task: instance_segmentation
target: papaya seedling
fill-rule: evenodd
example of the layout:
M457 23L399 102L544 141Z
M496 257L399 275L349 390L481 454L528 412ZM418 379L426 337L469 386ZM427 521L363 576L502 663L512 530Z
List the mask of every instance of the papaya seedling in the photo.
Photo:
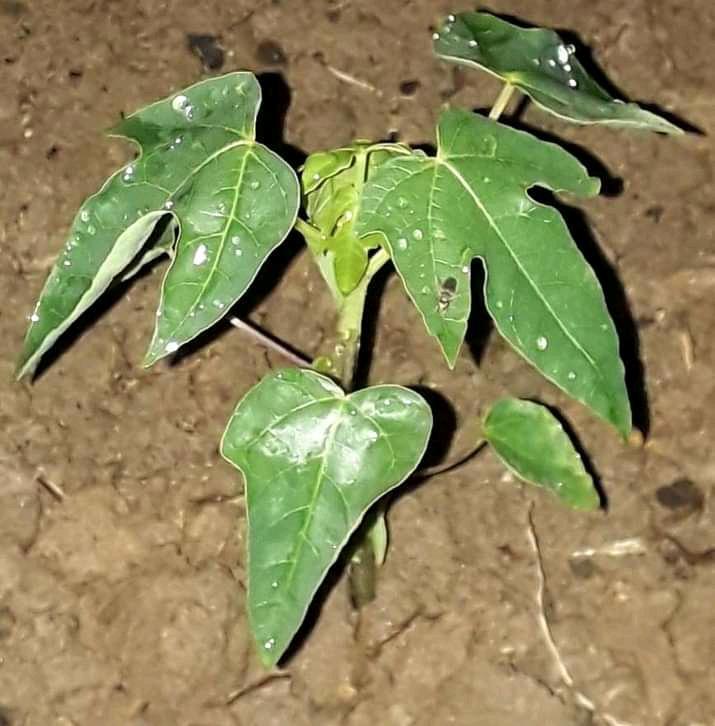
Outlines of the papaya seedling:
M531 198L534 186L587 199L599 193L599 181L566 149L498 121L514 92L522 92L545 110L565 120L679 133L665 118L614 99L592 79L554 30L520 28L482 11L449 17L432 39L438 57L482 69L504 80L504 87L488 116L447 108L439 116L434 157L403 144L363 142L309 155L299 175L285 161L256 139L256 119L261 100L259 81L249 72L238 72L202 81L126 117L112 132L136 143L140 153L82 204L31 316L17 375L30 375L61 335L110 287L162 255L171 258L161 288L154 329L144 363L148 366L173 353L230 313L269 256L294 228L302 235L335 303L336 321L333 345L310 365L273 371L243 396L230 419L220 445L221 454L244 475L248 523L248 608L250 625L264 664L271 667L285 654L321 582L353 537L351 579L358 604L373 596L375 567L385 555L384 496L415 472L428 445L432 426L431 408L418 393L397 384L355 389L355 374L366 300L374 274L390 262L450 367L454 366L464 340L471 308L471 265L476 257L486 269L485 304L499 334L545 377L627 437L631 429L631 415L616 331L595 274L578 249L558 209ZM484 439L518 477L553 491L566 504L582 511L599 507L599 498L576 450L553 413L535 402L504 399L489 407L482 426Z

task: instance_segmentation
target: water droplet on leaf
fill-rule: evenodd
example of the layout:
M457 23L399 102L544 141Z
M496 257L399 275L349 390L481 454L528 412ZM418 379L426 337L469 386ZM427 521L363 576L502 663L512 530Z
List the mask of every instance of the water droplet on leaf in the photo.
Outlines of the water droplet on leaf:
M547 338L543 336L539 336L536 341L536 345L538 349L542 351L545 350L548 346L548 342Z

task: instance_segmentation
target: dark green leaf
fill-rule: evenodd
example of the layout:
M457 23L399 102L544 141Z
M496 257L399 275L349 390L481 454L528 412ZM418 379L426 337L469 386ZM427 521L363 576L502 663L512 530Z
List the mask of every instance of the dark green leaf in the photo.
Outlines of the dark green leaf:
M644 110L634 103L627 103L614 99L590 77L574 54L574 47L564 43L557 33L548 29L519 27L486 12L465 12L448 18L434 39L434 48L437 55L446 60L483 69L499 77L527 94L543 109L569 121L585 124L603 124L644 129L671 134L682 133L680 129L654 113Z
M559 147L474 114L454 110L443 113L438 128L438 153L434 159L418 155L396 157L380 167L366 184L356 229L358 234L383 233L389 251L408 292L422 314L429 332L438 339L449 364L453 365L464 337L471 305L469 262L475 257L482 258L487 269L486 305L500 333L548 378L626 434L630 429L630 411L615 330L607 311L598 281L572 240L562 218L554 208L535 203L526 191L536 185L588 197L598 193L599 184L575 158Z
M221 447L222 455L242 472L245 477L248 519L249 617L263 663L269 666L277 662L293 638L320 583L372 503L407 478L422 458L432 425L431 410L419 395L399 386L376 386L347 396L331 380L311 370L290 369L271 374L255 386L238 405L224 435Z
M235 73L210 79L153 104L124 119L114 132L135 142L141 148L141 156L109 178L100 191L83 204L71 230L67 246L50 275L32 318L19 367L19 375L33 371L41 356L69 326L137 256L161 216L172 212L181 229L174 259L164 280L155 333L146 360L148 364L173 351L216 322L245 291L269 253L284 239L295 222L299 201L299 187L295 174L285 162L255 140L255 120L260 102L260 87L251 73Z
M544 406L528 401L508 398L499 401L492 406L484 421L484 436L504 463L518 476L527 482L550 489L561 501L576 509L593 510L601 505L591 477L584 468L582 460L558 420Z

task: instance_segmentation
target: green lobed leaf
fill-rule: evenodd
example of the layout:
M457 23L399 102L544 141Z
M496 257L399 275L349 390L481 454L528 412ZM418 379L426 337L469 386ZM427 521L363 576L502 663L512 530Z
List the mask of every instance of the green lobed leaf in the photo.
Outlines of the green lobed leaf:
M575 245L562 218L554 208L534 202L527 192L534 185L587 197L597 194L600 185L574 157L560 147L464 110L444 111L438 125L438 151L435 159L419 155L396 157L379 168L366 185L356 229L358 234L383 233L387 248L407 291L423 317L428 331L438 339L448 363L453 366L465 335L471 305L470 262L475 256L483 259L487 274L485 294L487 308L502 336L550 380L627 435L632 423L616 333L595 275Z
M19 376L33 371L41 356L135 258L163 215L173 214L181 232L174 257L164 279L154 335L145 361L147 365L170 353L215 323L245 291L268 255L285 238L295 222L299 204L299 186L295 173L283 160L255 140L255 121L261 99L259 83L251 73L233 73L201 82L128 116L112 132L136 142L142 155L111 176L100 190L83 204L71 228L68 243L49 276L31 320L19 366Z
M289 369L273 373L254 386L237 406L221 442L221 454L242 472L245 478L248 524L248 607L251 626L263 663L270 667L282 656L299 626L320 583L372 503L405 480L416 467L424 453L432 425L431 411L420 395L399 386L381 385L347 395L331 380L311 370Z
M549 489L563 502L575 509L594 510L600 506L600 500L591 477L585 469L581 458L560 423L546 407L529 401L506 398L495 403L487 413L483 427L484 435L504 464L524 481Z
M612 97L589 75L575 56L573 46L564 43L554 30L539 28L521 28L486 12L466 12L449 16L434 38L434 51L442 59L485 70L513 85L533 99L541 108L568 121L584 124L602 124L643 129L670 134L683 133L680 129L663 118L632 103L625 103Z
M319 234L307 241L315 255L327 254L332 256L335 280L341 294L347 295L355 289L364 274L368 264L368 252L380 245L380 236L358 238L354 233L354 222L358 214L364 183L379 166L395 156L408 154L410 149L400 144L372 144L365 142L355 142L352 146L325 152L318 152L309 156L303 168L301 179L308 221Z

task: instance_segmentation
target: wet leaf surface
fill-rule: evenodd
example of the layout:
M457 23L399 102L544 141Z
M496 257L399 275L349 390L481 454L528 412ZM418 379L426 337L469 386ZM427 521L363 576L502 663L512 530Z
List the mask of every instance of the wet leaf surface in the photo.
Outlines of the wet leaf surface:
M248 607L251 626L263 662L269 666L277 662L288 646L322 580L372 503L410 476L424 453L432 426L431 410L419 395L400 386L380 385L347 395L329 379L311 370L288 369L271 374L251 389L237 407L222 439L221 450L224 457L241 471L246 479L249 579Z

